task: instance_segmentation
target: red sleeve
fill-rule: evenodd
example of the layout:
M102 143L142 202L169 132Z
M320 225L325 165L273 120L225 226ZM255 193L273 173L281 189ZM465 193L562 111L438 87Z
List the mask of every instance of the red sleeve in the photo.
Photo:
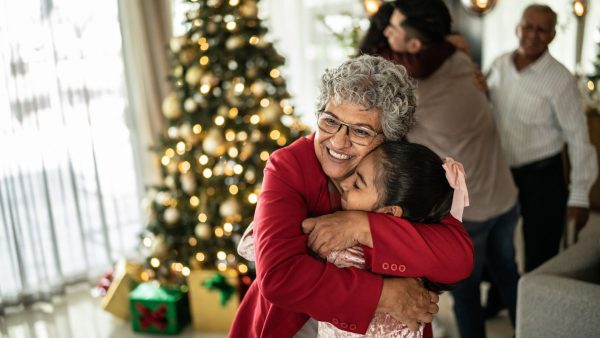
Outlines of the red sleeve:
M329 322L343 330L364 334L372 318L379 300L383 284L382 277L363 270L352 268L341 269L310 256L307 247L307 236L301 232L301 223L309 214L309 208L314 202L306 193L308 184L320 184L317 173L323 176L318 167L316 171L310 163L300 163L291 151L283 149L273 154L266 168L261 192L254 219L256 239L256 265L258 285L264 297L276 306L296 312L306 313L317 320ZM316 187L318 192L324 187Z
M432 281L442 283L455 283L467 278L472 272L474 260L473 245L461 222L449 215L444 218L440 224L433 224L411 223L404 219L383 214L369 213L369 219L373 243L373 249L364 246L365 259L372 271L381 274L408 277L424 277Z

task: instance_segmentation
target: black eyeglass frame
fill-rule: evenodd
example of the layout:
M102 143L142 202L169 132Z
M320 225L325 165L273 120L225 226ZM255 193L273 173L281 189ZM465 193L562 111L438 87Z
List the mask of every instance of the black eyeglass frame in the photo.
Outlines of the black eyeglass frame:
M382 135L384 132L377 132L367 127L351 124L344 122L340 120L336 117L326 112L322 112L317 115L317 125L321 131L330 134L335 134L339 132L342 126L346 126L347 130L346 134L350 139L353 144L364 146L369 146L378 135ZM322 125L323 116L336 122L337 126L331 129L327 130ZM353 137L362 137L350 131L357 131L364 132L370 136L368 142L365 138L365 144L362 140L357 142Z

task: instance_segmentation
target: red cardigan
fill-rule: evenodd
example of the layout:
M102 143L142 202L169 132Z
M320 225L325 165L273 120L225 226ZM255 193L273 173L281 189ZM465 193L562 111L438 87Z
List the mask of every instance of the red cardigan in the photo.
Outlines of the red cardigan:
M304 219L333 212L328 189L328 179L322 170L314 151L314 134L273 153L265 169L262 189L254 217L254 225L257 277L241 303L230 331L230 337L270 337L279 338L292 337L311 316L316 320L329 322L343 330L364 334L372 318L379 300L382 288L382 274L407 277L425 277L433 281L444 283L455 283L470 276L473 264L473 247L468 235L459 221L450 216L443 219L442 224L412 224L404 219L377 213L369 214L374 249L364 247L367 265L371 266L372 272L353 268L339 268L310 255L306 244L307 236L302 233L301 223ZM426 326L426 333L431 333Z

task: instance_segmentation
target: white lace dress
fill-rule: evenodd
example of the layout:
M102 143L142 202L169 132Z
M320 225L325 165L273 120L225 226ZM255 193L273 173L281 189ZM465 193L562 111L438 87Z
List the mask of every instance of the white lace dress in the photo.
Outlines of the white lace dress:
M404 324L398 321L389 315L385 314L376 313L371 322L365 335L357 334L339 329L335 326L327 322L318 322L318 338L350 338L361 337L384 338L422 338L424 325L420 326L418 331L412 331ZM337 252L332 252L326 259L340 268L348 267L365 268L365 262L364 255L360 247L353 247L351 248Z

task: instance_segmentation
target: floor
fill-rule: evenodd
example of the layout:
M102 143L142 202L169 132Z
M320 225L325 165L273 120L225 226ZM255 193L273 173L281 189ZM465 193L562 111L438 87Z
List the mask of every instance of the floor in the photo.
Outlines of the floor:
M156 338L161 336L139 334L133 333L128 322L117 319L100 309L100 300L91 296L87 286L82 285L73 289L67 296L59 299L52 305L45 304L29 309L4 316L0 316L0 333L2 338L128 338ZM459 338L454 321L451 296L446 294L441 296L440 305L439 321L445 329L445 338ZM498 317L488 321L486 325L489 338L513 337L513 331L505 310ZM184 338L223 338L227 337L226 333L207 333L195 332L189 326L178 336ZM600 233L600 213L593 213L587 226L583 231L582 236L588 235L593 232ZM522 246L518 235L515 239L517 250L517 261L521 263ZM443 338L439 333L435 338ZM481 288L486 288L485 283Z

